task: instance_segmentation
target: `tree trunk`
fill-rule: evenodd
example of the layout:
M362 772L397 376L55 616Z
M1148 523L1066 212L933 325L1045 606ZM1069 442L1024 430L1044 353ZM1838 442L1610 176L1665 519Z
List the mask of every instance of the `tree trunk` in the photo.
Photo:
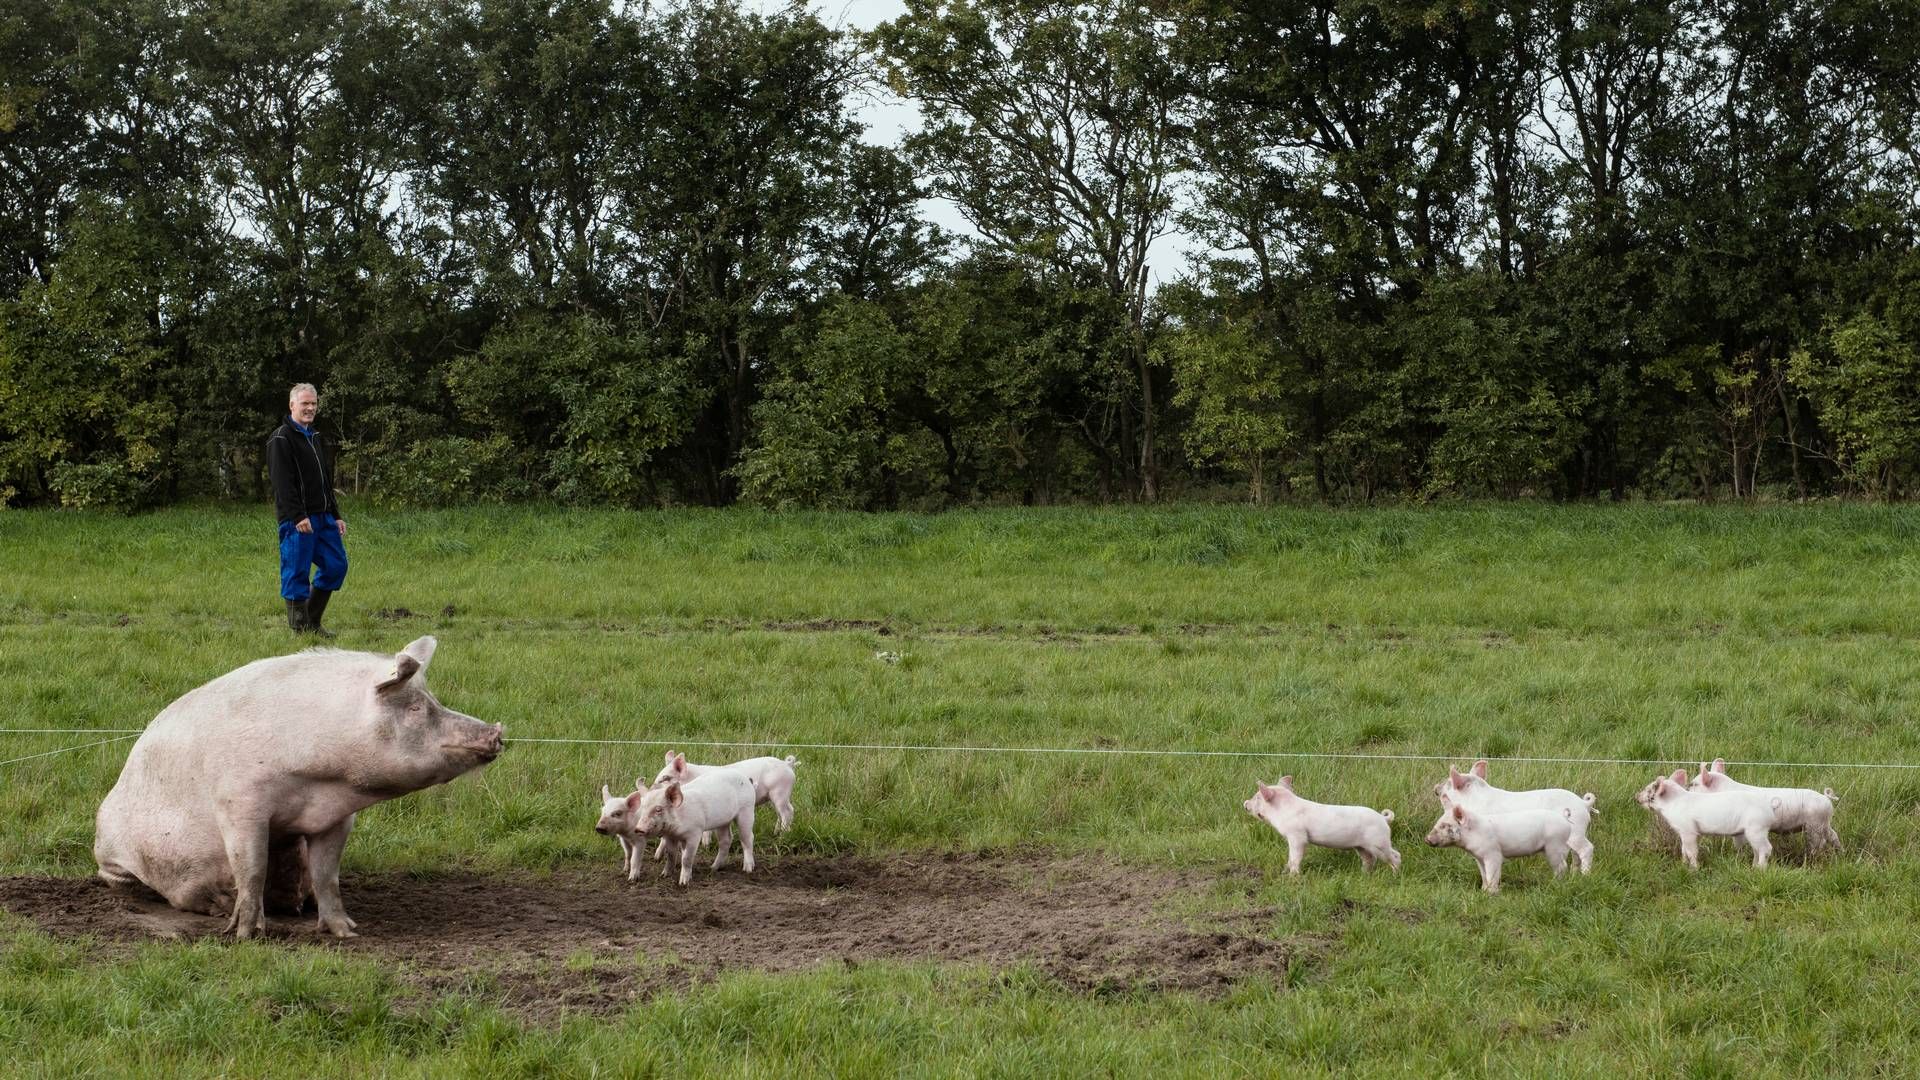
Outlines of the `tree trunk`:
M1807 491L1801 468L1800 450L1798 446L1793 403L1788 397L1784 378L1776 384L1781 402L1783 419L1786 429L1792 475L1798 499L1805 502L1807 496Z
M1159 481L1155 442L1156 427L1154 398L1151 373L1147 350L1136 325L1133 345L1141 386L1142 418L1139 453L1141 480L1141 494L1144 502L1153 503L1157 501Z

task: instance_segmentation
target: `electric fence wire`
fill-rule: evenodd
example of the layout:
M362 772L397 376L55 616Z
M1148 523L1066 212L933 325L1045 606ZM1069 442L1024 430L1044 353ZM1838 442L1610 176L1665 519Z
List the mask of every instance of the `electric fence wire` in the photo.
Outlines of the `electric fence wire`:
M1455 754L1396 754L1251 750L1210 750L1078 747L1029 747L917 744L851 743L800 743L764 740L608 739L523 737L507 739L508 744L610 745L721 748L774 748L790 750L1092 755L1210 758L1249 758L1415 762L1460 761L1478 756ZM1 761L0 766L122 741L137 736L144 729L75 728L0 728L0 734L118 734L117 738ZM1701 759L1666 759L1534 756L1486 756L1489 762L1544 764L1624 765L1666 765L1694 763ZM1920 769L1920 763L1828 762L1799 762L1752 760L1727 760L1733 766L1814 769L1870 769L1903 770Z

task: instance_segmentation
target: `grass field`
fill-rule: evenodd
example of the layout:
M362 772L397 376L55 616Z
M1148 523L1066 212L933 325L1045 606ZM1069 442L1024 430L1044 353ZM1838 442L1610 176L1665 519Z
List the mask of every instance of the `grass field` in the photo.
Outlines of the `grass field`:
M1920 509L1870 506L1720 508L1630 506L1307 510L1008 510L921 516L591 513L528 509L350 514L353 574L329 613L340 647L392 652L423 632L440 639L429 679L447 705L506 725L509 738L1091 749L1099 754L804 749L795 831L763 845L768 859L1028 848L1221 877L1169 921L1256 912L1265 937L1314 943L1287 971L1212 996L1123 987L1087 994L1030 969L903 963L729 975L605 1013L534 1020L504 1008L480 986L423 991L403 970L322 946L206 941L111 950L0 915L0 1058L19 1075L1089 1075L1920 1075L1920 770L1838 767L1920 763ZM203 508L132 517L0 512L0 728L138 728L179 694L246 661L297 649L277 608L272 522L262 509ZM1631 799L1658 765L1495 761L1502 787L1567 786L1599 793L1594 874L1554 883L1536 859L1509 865L1504 895L1481 896L1468 856L1422 845L1446 763L1426 756L1730 761L1742 780L1837 790L1840 855L1756 872L1722 843L1689 875ZM348 848L344 878L379 872L533 874L611 869L610 842L590 832L598 786L657 769L660 747L519 742L485 771L365 812ZM132 744L120 742L0 766L0 875L90 875L93 813ZM1301 880L1284 877L1284 844L1239 808L1255 784L1285 771L1310 798L1394 808L1403 873L1362 877L1353 855L1315 850ZM109 736L0 734L0 762ZM1370 756L1187 756L1173 751Z

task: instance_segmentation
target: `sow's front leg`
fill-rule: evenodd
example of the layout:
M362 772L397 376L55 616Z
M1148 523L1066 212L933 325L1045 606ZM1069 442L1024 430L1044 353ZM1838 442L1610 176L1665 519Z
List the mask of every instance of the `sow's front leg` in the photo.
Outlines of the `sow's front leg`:
M265 895L269 865L269 822L264 818L244 818L220 814L217 819L236 888L233 910L225 929L240 939L250 938L266 930Z
M357 925L344 911L339 885L339 868L345 844L354 823L354 815L349 815L330 829L308 837L308 856L317 910L317 926L335 936L345 938L357 937L353 930Z

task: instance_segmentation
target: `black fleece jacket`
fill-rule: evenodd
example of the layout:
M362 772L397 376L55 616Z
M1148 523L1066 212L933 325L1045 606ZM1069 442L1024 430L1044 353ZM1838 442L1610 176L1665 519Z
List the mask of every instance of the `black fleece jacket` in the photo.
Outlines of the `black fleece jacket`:
M331 481L333 476L333 455L325 440L317 431L309 438L288 418L268 439L266 449L278 520L282 522L297 522L314 514L324 513L338 517L338 509Z

